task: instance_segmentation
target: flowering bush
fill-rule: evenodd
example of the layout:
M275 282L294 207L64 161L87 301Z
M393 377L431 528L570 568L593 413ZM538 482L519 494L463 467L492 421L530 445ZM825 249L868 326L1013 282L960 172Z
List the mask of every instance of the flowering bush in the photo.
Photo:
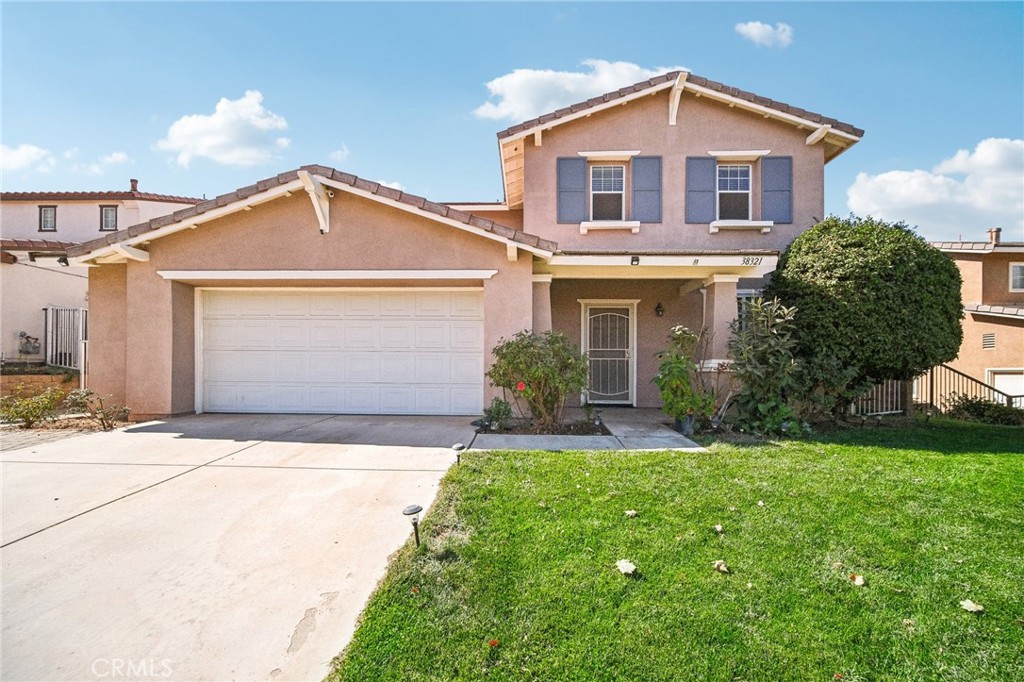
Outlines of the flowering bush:
M543 429L552 429L561 424L567 396L580 393L586 384L588 373L588 359L562 334L550 331L539 335L525 330L508 340L504 340L493 349L495 362L487 374L493 385L500 387L512 398L512 402L522 416L532 415L535 425Z

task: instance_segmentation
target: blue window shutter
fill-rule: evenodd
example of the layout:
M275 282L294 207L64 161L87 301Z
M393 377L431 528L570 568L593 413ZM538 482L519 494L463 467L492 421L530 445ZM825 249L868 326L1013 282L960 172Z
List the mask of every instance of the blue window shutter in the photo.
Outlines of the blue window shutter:
M761 219L773 221L777 223L788 224L793 223L792 178L792 157L766 157L761 160L762 205Z
M658 223L662 222L662 158L657 155L647 157L634 157L631 162L632 172L632 219L641 222Z
M717 217L716 203L716 171L717 163L714 158L704 157L686 157L686 177L685 182L686 190L685 223L712 223Z
M562 223L581 223L587 219L586 194L586 159L579 157L565 157L557 159L557 222Z

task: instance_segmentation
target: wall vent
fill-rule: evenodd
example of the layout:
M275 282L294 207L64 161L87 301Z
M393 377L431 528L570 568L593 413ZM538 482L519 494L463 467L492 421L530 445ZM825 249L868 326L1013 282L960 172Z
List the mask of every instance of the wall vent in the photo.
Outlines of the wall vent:
M982 348L986 350L995 349L996 345L996 337L995 333L986 333L982 335Z

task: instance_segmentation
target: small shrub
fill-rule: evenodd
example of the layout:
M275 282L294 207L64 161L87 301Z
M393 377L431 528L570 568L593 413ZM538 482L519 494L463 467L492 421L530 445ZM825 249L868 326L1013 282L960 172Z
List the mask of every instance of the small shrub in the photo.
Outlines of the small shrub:
M96 423L105 431L113 429L117 422L125 422L131 410L127 407L119 404L107 405L103 402L113 396L101 396L89 389L77 389L70 392L64 402L65 409L84 413Z
M23 395L26 388L24 384L19 384L14 395L0 398L0 416L9 421L20 422L23 429L29 429L38 422L54 418L64 397L63 390L55 386L48 387L44 392L34 396L27 397Z
M955 394L950 398L946 416L966 421L971 421L994 425L1017 426L1024 426L1024 409L1014 407L999 403L980 397L972 397L961 394Z
M732 323L732 335L729 345L732 361L731 368L740 385L736 400L740 425L756 433L780 433L791 432L791 423L795 415L790 405L791 395L796 385L797 364L794 358L795 339L793 335L793 324L796 308L783 306L777 298L767 302L757 297L745 306L739 318Z
M660 361L658 373L653 380L661 392L662 404L662 411L677 421L684 421L690 418L698 426L707 421L715 411L717 401L715 392L704 387L695 358L701 337L684 326L672 327L669 337L669 349L658 354Z
M569 395L578 395L586 384L588 373L588 359L562 334L551 331L539 334L524 330L509 340L503 340L493 350L495 362L487 374L493 385L500 387L510 396L521 416L532 415L535 426L544 429L553 429L561 424L566 400Z
M500 398L494 397L489 407L484 409L484 415L489 428L496 431L504 431L508 429L513 416L512 406L506 401Z

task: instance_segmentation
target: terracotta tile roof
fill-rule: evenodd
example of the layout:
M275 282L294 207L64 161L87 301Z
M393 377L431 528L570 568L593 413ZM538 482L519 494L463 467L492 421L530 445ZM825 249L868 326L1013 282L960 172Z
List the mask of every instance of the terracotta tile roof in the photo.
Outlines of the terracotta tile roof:
M159 194L135 191L44 191L40 192L29 191L25 192L0 192L0 201L104 201L137 200L171 203L196 204L203 200L198 198Z
M29 251L62 253L72 247L79 246L74 242L68 242L47 240L25 239L0 239L0 250L7 251Z
M985 252L998 251L1001 249L1018 249L1024 246L1024 242L1011 242L1001 241L994 244L988 241L945 241L941 242L930 242L931 245L940 250L947 251L968 251Z
M303 170L315 175L351 186L389 201L409 205L444 218L465 224L515 242L552 252L558 247L556 243L449 206L432 202L423 197L388 187L323 165L308 165L288 171L214 198L200 201L193 206L106 235L79 245L69 250L71 256L82 256L105 246L121 242L175 223L194 218L212 210L294 181L298 179L298 171Z
M1007 316L1018 317L1024 320L1024 307L1005 305L966 304L964 306L965 311L979 313L983 314L986 313Z
M864 136L864 131L850 124L813 112L736 88L690 73L685 82L689 85L695 85L719 92L752 103L805 119L821 125L828 124L834 129L859 137ZM595 107L676 79L682 71L672 71L632 85L565 107L518 124L498 133L499 140L539 125L547 123L577 112Z

